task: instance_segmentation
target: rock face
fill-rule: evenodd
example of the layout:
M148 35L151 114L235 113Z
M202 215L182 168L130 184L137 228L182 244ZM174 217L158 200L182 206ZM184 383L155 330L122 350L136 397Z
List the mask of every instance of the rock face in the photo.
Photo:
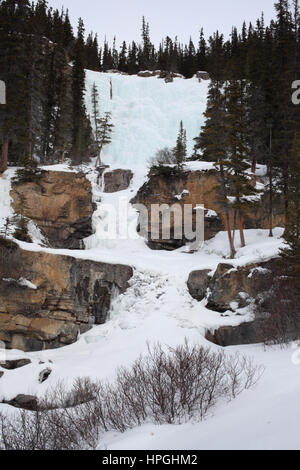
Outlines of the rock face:
M13 183L11 194L13 200L12 207L16 213L20 213L34 221L49 242L50 246L54 248L60 248L77 249L82 247L82 239L92 235L92 215L94 210L92 200L92 190L90 182L86 179L85 175L78 173L49 171L44 173L38 182L17 183Z
M209 276L210 270L202 270L198 271L195 271L190 274L188 281L188 288L190 293L192 297L199 301L203 300L205 298L207 290L209 286L209 282L210 280Z
M229 264L220 264L217 269L213 277L205 276L207 272L203 271L196 271L191 274L189 280L189 289L191 296L198 300L202 300L208 291L207 300L207 308L223 313L231 311L241 315L243 313L238 311L248 306L249 308L254 307L253 311L255 316L253 321L243 323L237 327L226 326L214 331L207 331L206 338L210 341L222 346L259 343L266 339L265 335L267 322L269 322L269 312L271 311L270 300L272 293L272 289L276 281L276 269L280 261L274 259L264 263L235 268Z
M13 399L9 401L3 401L3 403L7 404L16 408L22 409L30 411L34 411L38 410L38 400L36 396L28 395L18 395Z
M208 308L221 312L225 312L228 310L244 308L254 299L258 302L262 299L263 294L265 294L271 289L274 279L273 267L276 260L269 262L236 268L231 265L225 264L220 264L217 269L215 274L209 283L210 293L208 299Z
M220 191L221 185L219 174L216 170L209 170L207 171L201 171L177 172L167 171L158 173L154 172L150 172L149 179L139 191L137 195L131 202L135 204L142 204L147 208L149 217L147 221L146 236L150 247L154 249L166 249L171 250L179 248L187 243L186 237L179 239L174 239L174 225L172 217L170 223L171 239L167 240L163 239L161 233L161 227L158 239L151 236L150 229L151 206L157 204L161 205L166 204L170 206L174 204L178 204L183 208L184 204L190 204L194 208L203 204L206 210L205 213L205 241L216 235L218 232L226 229L226 220L224 210L220 203L222 196ZM261 201L247 212L245 216L245 229L258 228L267 229L269 225L268 205L269 207L268 194L261 195ZM284 209L282 201L278 198L274 202L274 226L283 226L284 222ZM192 225L195 230L196 224L196 211L194 210L192 216ZM234 216L233 211L230 215L232 229L234 226ZM142 226L140 231L144 231ZM142 219L139 223L143 224ZM236 229L239 229L236 223Z
M104 173L104 193L112 193L125 190L128 188L133 177L133 174L131 170L119 169Z
M18 360L13 360L1 361L0 363L0 367L7 370L13 370L24 367L25 366L30 364L32 360L28 359L16 359Z
M264 337L262 331L263 321L261 320L251 322L243 323L241 325L234 327L230 326L226 327L222 327L217 330L213 332L208 331L206 335L206 339L211 342L218 345L223 347L236 345L260 343L264 341Z
M130 267L119 265L113 265L40 252L23 251L17 247L13 254L14 260L18 256L20 261L22 278L30 283L17 283L13 280L17 274L12 270L11 276L7 276L7 281L0 280L0 341L4 342L7 348L18 349L25 351L32 351L55 348L75 342L79 334L88 331L92 324L100 324L105 322L110 305L112 297L119 292L124 292L133 273ZM7 249L7 258L8 262L12 252Z

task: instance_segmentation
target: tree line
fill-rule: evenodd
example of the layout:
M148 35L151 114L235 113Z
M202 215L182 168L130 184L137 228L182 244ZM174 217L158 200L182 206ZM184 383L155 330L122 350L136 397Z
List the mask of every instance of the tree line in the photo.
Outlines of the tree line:
M245 210L255 202L256 189L253 177L258 163L266 165L269 197L269 213L270 237L273 233L273 199L279 193L284 200L285 218L285 237L289 245L282 253L291 269L300 270L300 134L299 130L300 118L300 108L292 103L292 84L300 75L300 17L298 0L291 2L281 0L275 3L276 19L266 26L262 17L257 23L256 28L244 26L240 36L234 28L231 38L229 59L226 55L227 44L223 45L219 36L219 48L211 74L212 78L209 89L207 109L205 115L206 121L195 141L195 153L194 158L216 162L222 182L223 206L227 215L227 227L232 257L236 253L231 235L229 212L232 207L238 216L242 247L246 244L243 231Z

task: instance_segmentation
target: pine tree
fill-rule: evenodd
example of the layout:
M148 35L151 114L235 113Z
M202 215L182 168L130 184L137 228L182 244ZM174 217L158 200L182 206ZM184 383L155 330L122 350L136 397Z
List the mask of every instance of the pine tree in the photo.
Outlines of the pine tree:
M207 65L207 46L206 41L204 35L203 28L201 28L198 48L197 55L197 67L198 71L206 71Z
M205 124L201 129L199 137L195 137L194 157L199 160L216 162L214 161L224 160L224 152L226 151L225 130L225 100L224 95L222 92L223 82L216 80L212 80L209 87L206 112L204 113L205 119Z
M181 120L180 125L180 127L177 139L176 145L173 151L175 157L176 163L178 168L181 169L186 159L187 155L187 140L186 131L183 126L183 122Z
M151 57L152 45L150 37L150 32L149 23L147 23L144 16L143 15L142 22L142 48L140 60L140 64L141 70L145 70L150 69L153 64L151 62Z
M244 227L244 215L245 211L253 202L253 197L257 191L248 173L250 167L249 160L249 151L246 140L246 133L247 125L245 109L245 81L230 80L225 86L226 106L226 120L225 125L226 129L227 149L227 159L222 162L225 170L228 176L230 186L233 210L237 211L239 219L239 228L242 248L245 246Z
M298 131L295 135L294 142L291 154L290 170L289 187L288 194L290 205L289 203L288 224L284 236L287 246L281 253L288 266L288 271L299 280L300 272L300 132Z
M101 154L104 146L105 146L111 143L112 138L111 136L113 129L114 126L111 121L111 113L107 112L106 112L103 118L98 119L99 142L99 151L98 156L96 162L96 168L101 162Z
M78 26L78 32L76 44L74 64L72 70L72 81L73 103L73 140L72 157L74 161L80 161L85 150L84 130L85 122L85 107L84 103L85 83L85 59L84 36L84 29L83 22L80 18Z
M99 152L100 150L100 144L101 140L100 125L101 119L100 121L99 102L99 93L97 88L96 83L94 83L92 89L92 108L93 112L92 113L92 118L94 126L94 129L95 141L97 145L98 149Z
M123 72L127 72L128 71L127 58L127 46L125 41L123 41L123 42L119 56L119 60L118 67L119 71Z
M236 253L232 236L231 221L231 208L228 197L230 194L230 184L228 176L225 172L224 165L226 164L228 156L227 150L228 140L226 124L226 100L223 91L223 82L216 80L212 80L209 87L207 109L205 113L206 120L199 137L195 139L195 155L200 159L208 161L214 161L220 177L220 187L215 189L219 190L219 199L220 210L225 213L226 227L230 249L231 257L233 259ZM203 151L200 156L198 151Z

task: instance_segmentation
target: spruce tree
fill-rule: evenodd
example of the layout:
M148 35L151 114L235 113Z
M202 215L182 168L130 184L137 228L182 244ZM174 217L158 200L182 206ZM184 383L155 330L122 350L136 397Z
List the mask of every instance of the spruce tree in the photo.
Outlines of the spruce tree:
M183 122L181 120L180 125L180 127L177 139L176 145L173 151L178 169L181 169L186 159L187 155L187 140L186 131L183 126Z
M290 169L289 186L288 193L289 201L288 224L284 236L287 246L281 253L287 264L288 271L299 280L300 270L300 133L299 131L295 133L294 142L291 154Z
M99 149L98 156L96 162L96 168L101 162L101 154L104 146L105 146L111 143L112 137L111 135L113 130L114 125L112 124L111 119L111 113L107 112L106 112L103 118L99 118L98 120L99 144Z
M247 145L246 137L247 125L245 109L245 81L233 80L227 83L225 87L226 105L226 119L225 123L227 146L227 158L223 162L224 168L228 176L230 186L232 205L233 210L237 211L239 219L239 228L242 248L246 245L244 234L244 218L245 210L253 204L253 197L258 192L249 176L249 170L250 166L249 159L249 149Z
M73 103L73 140L72 157L75 162L79 162L80 161L85 150L84 128L85 124L85 106L84 102L85 84L85 58L84 35L84 30L83 21L79 19L77 38L75 52L75 56L72 71L72 81Z

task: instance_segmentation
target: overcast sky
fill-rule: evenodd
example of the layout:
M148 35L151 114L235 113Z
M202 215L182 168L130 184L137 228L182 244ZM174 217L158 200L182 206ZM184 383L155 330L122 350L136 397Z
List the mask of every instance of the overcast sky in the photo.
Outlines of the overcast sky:
M180 41L187 42L191 34L196 43L198 39L198 33L203 25L206 37L218 29L227 36L230 34L232 25L236 25L240 29L244 20L255 22L264 10L267 24L275 15L274 10L274 0L49 0L49 6L61 9L62 7L69 8L72 24L76 26L78 17L83 17L87 32L92 31L97 32L101 41L106 36L110 42L115 34L119 43L123 40L129 41L140 39L141 19L143 14L150 24L151 38L153 43L158 44L162 37L168 35L173 38L177 35Z

